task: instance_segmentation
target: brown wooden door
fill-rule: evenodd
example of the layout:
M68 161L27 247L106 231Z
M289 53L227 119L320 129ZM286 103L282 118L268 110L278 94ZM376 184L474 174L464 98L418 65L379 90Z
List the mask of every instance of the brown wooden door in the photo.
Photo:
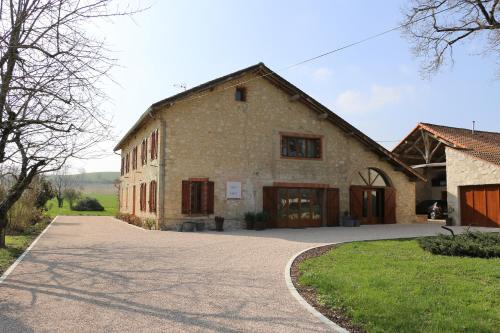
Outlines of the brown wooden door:
M267 227L272 228L277 227L277 218L278 220L277 213L278 206L277 199L277 187L268 186L263 188L263 211L267 213L268 217L268 223Z
M339 190L336 188L328 188L327 191L326 206L327 226L338 226L339 224Z
M325 192L323 189L311 188L291 188L263 187L263 210L268 213L270 218L268 223L269 227L288 228L320 227L322 224L323 216L326 212L323 206L323 201ZM335 201L333 198L333 209L335 209ZM338 203L337 208L338 213Z
M383 195L384 199L384 212L383 223L386 224L392 224L396 223L396 192L394 188L390 187L386 187L383 191L384 191Z
M378 224L383 223L385 215L384 204L384 196L385 188L360 186L351 186L350 193L350 202L351 216L359 220L361 224Z
M132 215L135 215L136 211L136 186L134 185L132 189Z
M461 225L473 225L489 227L500 227L500 184L495 184L491 185L465 186L460 187L460 195Z

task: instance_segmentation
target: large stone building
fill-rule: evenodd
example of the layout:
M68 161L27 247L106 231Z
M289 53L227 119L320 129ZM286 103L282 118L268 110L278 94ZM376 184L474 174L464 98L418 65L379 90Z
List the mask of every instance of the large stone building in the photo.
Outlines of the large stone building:
M227 225L240 226L244 213L265 210L270 216L268 227L338 226L340 216L346 211L366 223L410 223L415 221L415 181L425 179L385 149L312 98L260 63L201 85L151 105L114 149L122 152L122 174L120 180L120 211L137 215L142 218L154 218L162 228L171 228L183 221L196 220L211 221L215 215L225 216Z
M500 226L500 133L480 131L425 123L420 123L393 150L394 154L423 175L428 181L417 181L416 194L417 203L426 200L447 200L449 215L453 224L460 225Z

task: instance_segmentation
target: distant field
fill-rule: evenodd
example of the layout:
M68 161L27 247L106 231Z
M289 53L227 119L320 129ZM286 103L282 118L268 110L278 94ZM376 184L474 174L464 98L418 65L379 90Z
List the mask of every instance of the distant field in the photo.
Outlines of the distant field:
M59 215L81 215L90 216L94 215L103 216L112 216L116 215L118 208L118 199L116 194L88 193L84 193L83 196L95 198L102 204L105 210L100 212L98 211L73 211L69 208L69 204L67 200L64 200L64 204L62 208L57 208L57 201L55 198L51 200L46 204L49 209L48 213L52 217Z
M115 185L115 181L120 177L120 172L95 172L93 173L89 173L70 175L65 176L70 178L78 189L85 193L96 193L109 195L113 194L117 192ZM54 176L48 176L48 180L52 180Z

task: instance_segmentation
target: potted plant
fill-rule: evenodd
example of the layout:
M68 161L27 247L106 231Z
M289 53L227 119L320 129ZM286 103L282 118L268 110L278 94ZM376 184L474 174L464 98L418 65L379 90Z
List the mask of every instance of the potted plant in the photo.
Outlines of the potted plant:
M255 228L254 227L256 215L254 212L246 212L244 216L244 219L246 223L246 228L247 230L251 230Z
M267 224L268 216L266 212L260 212L256 214L255 215L255 222L254 224L255 230L263 230L266 228Z
M342 219L342 226L347 227L359 227L360 225L359 221L356 219L350 216L347 210L345 210Z
M216 231L222 232L223 230L224 217L220 216L215 216L215 219Z

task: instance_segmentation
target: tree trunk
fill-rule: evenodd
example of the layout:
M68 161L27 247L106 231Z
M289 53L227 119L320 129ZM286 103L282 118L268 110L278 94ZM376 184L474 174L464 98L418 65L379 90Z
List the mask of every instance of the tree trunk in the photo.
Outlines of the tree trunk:
M6 212L0 212L0 248L6 248L5 239L5 233L7 225L8 220L8 216Z
M63 206L63 200L65 200L61 197L57 197L58 205L59 208L62 208Z
M0 228L0 248L6 248L5 239L5 228Z

